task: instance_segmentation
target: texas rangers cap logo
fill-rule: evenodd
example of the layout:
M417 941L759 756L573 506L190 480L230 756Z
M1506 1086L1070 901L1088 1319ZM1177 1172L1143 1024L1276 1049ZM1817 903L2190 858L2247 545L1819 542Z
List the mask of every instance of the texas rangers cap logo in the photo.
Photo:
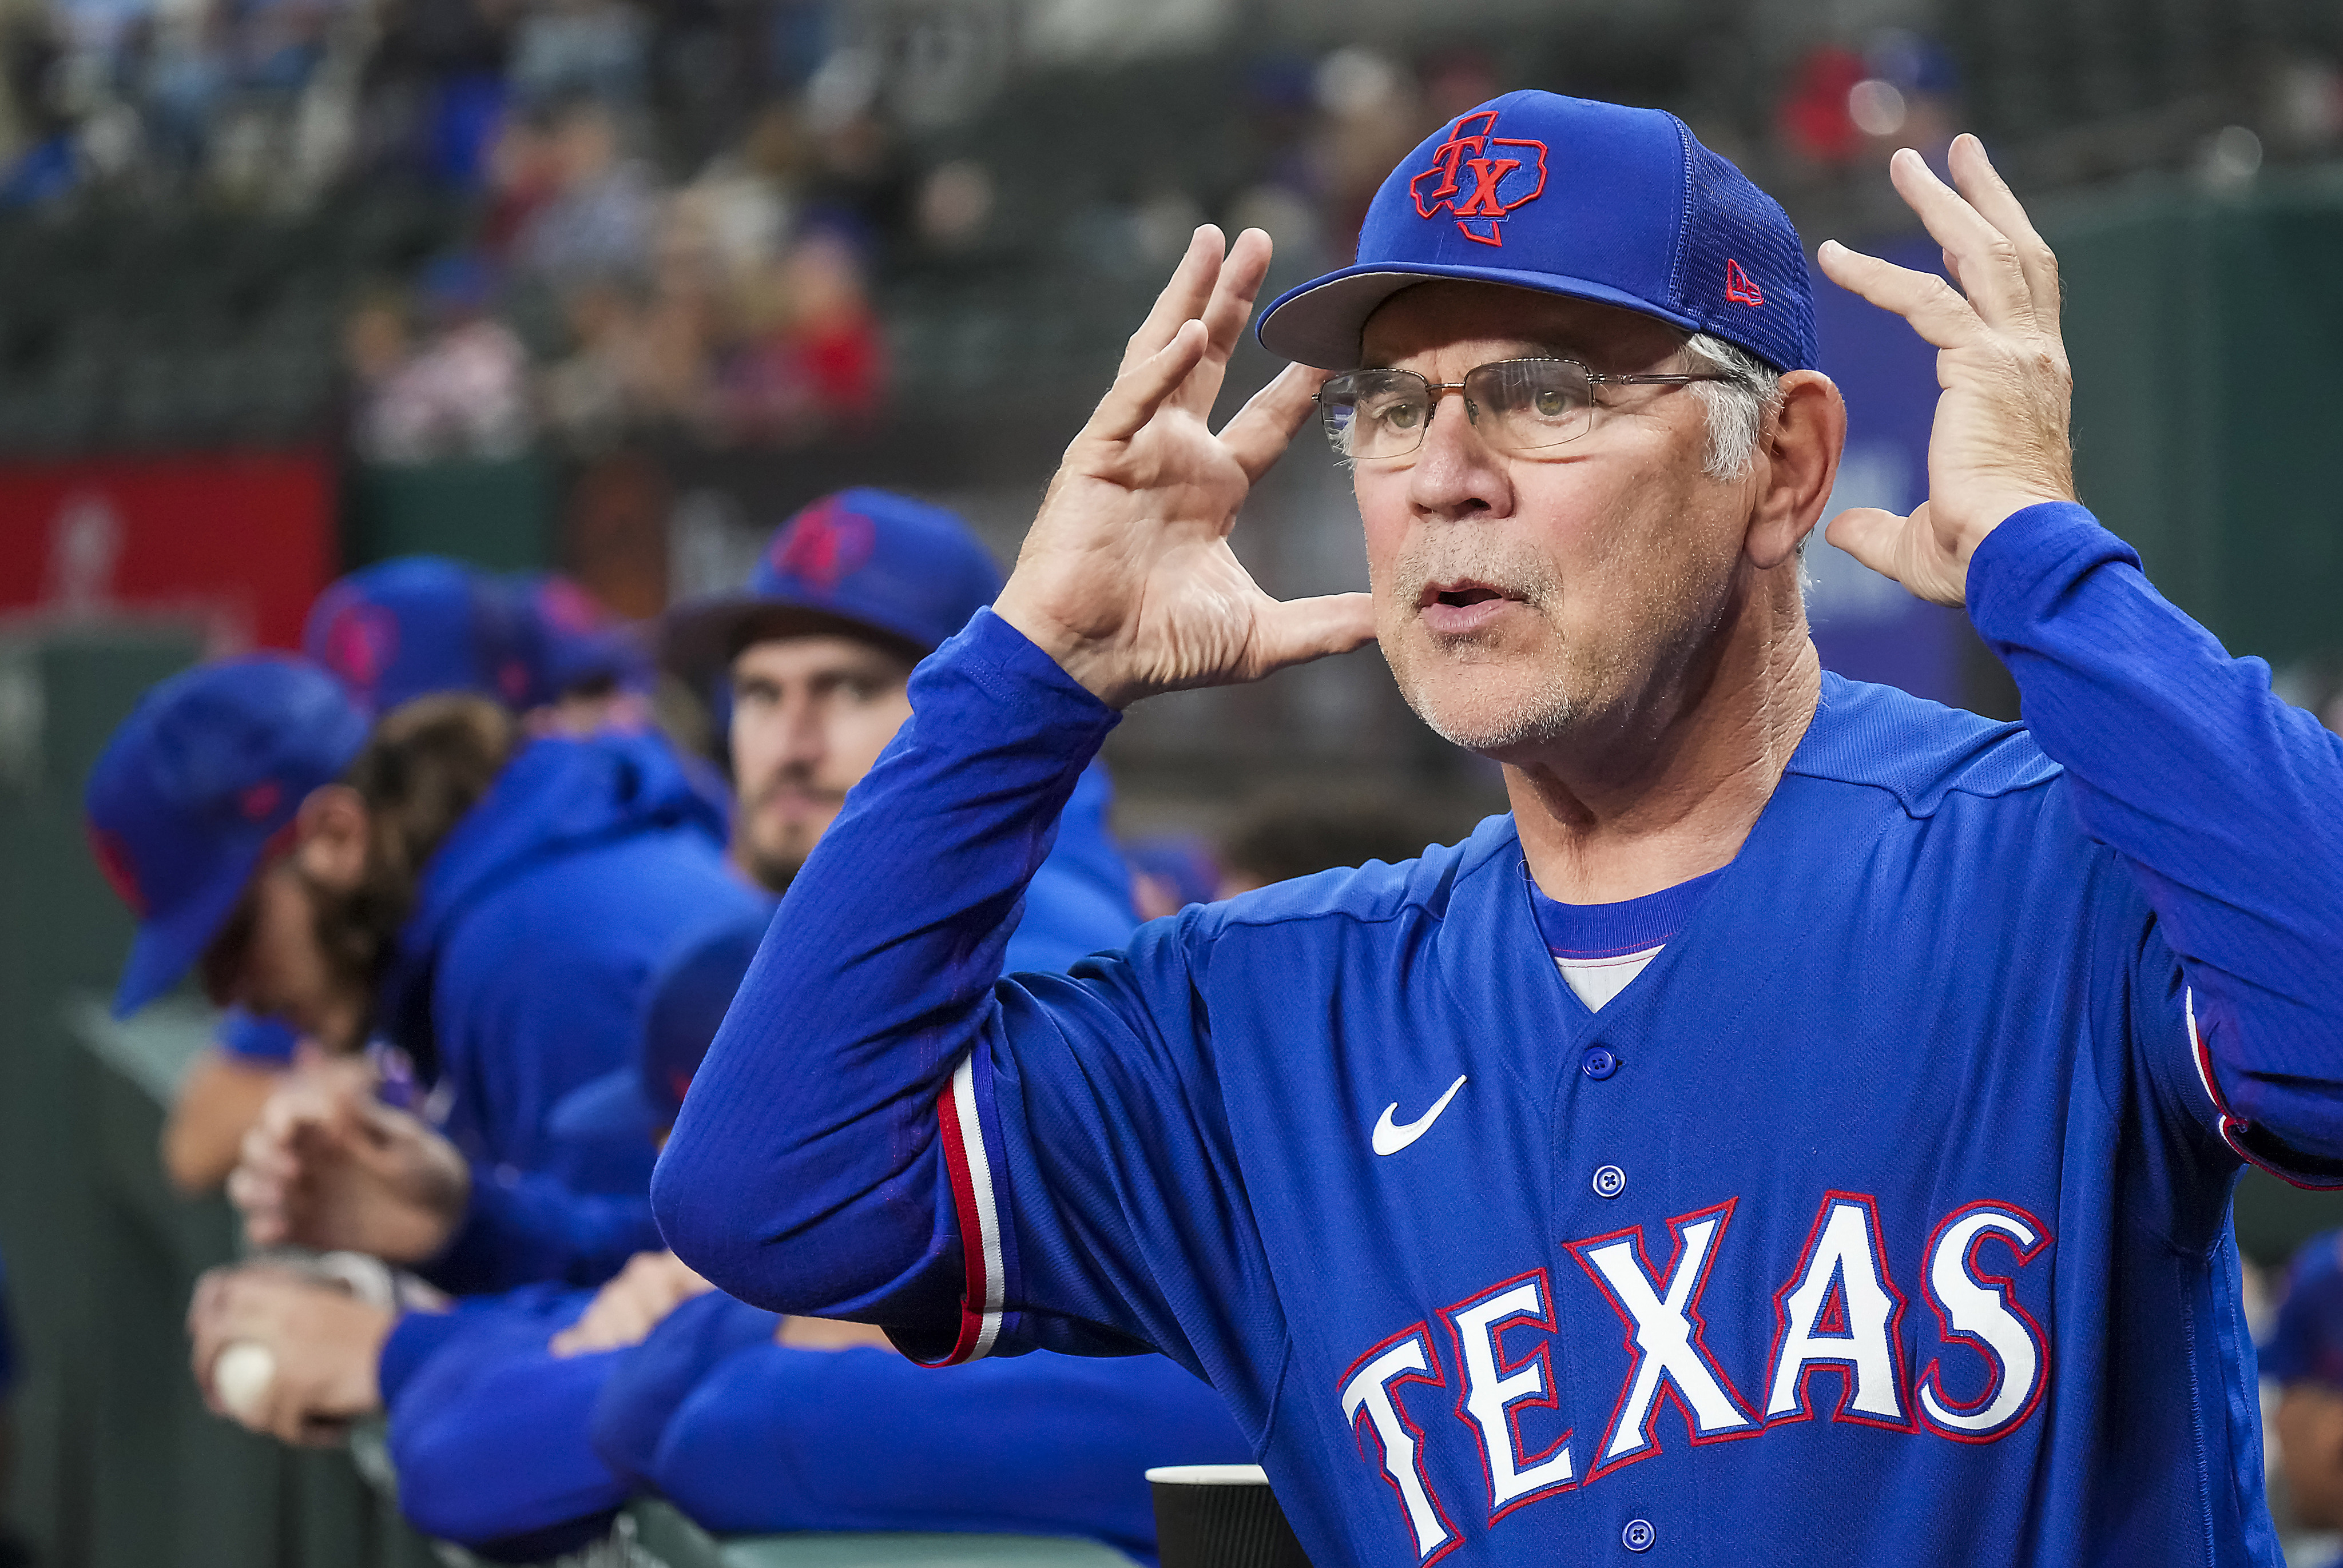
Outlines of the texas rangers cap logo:
M875 528L870 519L845 508L833 499L799 515L771 547L770 561L778 575L796 578L825 594L834 593L842 578L869 560L875 544Z
M1497 112L1490 109L1460 117L1443 142L1433 151L1433 166L1413 176L1408 184L1419 216L1429 220L1446 211L1467 239L1492 246L1503 245L1500 219L1541 195L1546 180L1546 143L1535 139L1498 137L1494 134Z
M326 663L349 685L370 692L380 680L397 652L399 627L395 614L382 606L352 598L336 609L323 637L321 651Z

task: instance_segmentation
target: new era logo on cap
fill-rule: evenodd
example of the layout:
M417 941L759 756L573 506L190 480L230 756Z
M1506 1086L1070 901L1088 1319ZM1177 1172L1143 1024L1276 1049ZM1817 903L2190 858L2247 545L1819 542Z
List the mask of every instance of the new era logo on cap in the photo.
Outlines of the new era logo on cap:
M1728 258L1725 265L1725 298L1730 301L1754 307L1764 307L1765 301L1764 293L1735 259Z
M1544 140L1496 136L1497 111L1483 111L1460 118L1433 153L1432 166L1413 176L1409 184L1419 216L1431 220L1447 213L1466 238L1494 246L1503 246L1501 220L1511 211L1537 198L1544 191L1548 148Z

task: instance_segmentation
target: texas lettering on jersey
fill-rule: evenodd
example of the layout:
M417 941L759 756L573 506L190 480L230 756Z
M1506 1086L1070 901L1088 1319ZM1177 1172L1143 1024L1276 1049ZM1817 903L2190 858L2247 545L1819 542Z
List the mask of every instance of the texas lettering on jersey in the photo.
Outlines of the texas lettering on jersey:
M1823 1194L1802 1257L1776 1261L1734 1257L1728 1234L1737 1198L1667 1220L1668 1261L1656 1268L1641 1225L1566 1244L1583 1277L1539 1267L1496 1283L1388 1337L1360 1356L1341 1377L1338 1398L1365 1461L1380 1467L1424 1564L1462 1544L1454 1499L1437 1496L1423 1460L1428 1431L1408 1409L1408 1384L1437 1388L1462 1422L1433 1429L1478 1444L1489 1523L1663 1452L1674 1432L1660 1420L1663 1402L1674 1404L1691 1444L1752 1439L1782 1423L1823 1419L1969 1443L1993 1442L2026 1423L2036 1411L2048 1378L2048 1338L2016 1299L2017 1275L2043 1257L2052 1239L2038 1219L2013 1203L1971 1202L1938 1221L1918 1261L1917 1287L1934 1315L1936 1348L1915 1379L1909 1349L1924 1333L1886 1255L1875 1199L1836 1190ZM1622 1324L1630 1367L1606 1417L1565 1421L1551 1354L1558 1317L1607 1308ZM1703 1302L1720 1270L1732 1279L1730 1301L1769 1305L1775 1322L1765 1365L1727 1369L1708 1350ZM1761 1287L1760 1263L1787 1265L1771 1296ZM1535 1435L1524 1437L1523 1416L1544 1410Z

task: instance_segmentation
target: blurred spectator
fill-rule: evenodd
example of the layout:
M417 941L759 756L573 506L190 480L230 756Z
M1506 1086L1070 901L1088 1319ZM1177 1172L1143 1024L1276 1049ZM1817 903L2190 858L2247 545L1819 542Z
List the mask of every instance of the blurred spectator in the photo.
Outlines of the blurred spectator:
M2277 1468L2292 1521L2299 1530L2330 1535L2343 1530L2343 1233L2327 1232L2306 1241L2289 1267L2287 1292L2260 1356L2260 1372L2280 1390L2274 1426ZM2327 1568L2343 1563L2330 1544L2326 1554L2314 1560Z
M1353 868L1376 859L1396 864L1417 858L1432 837L1425 822L1415 814L1375 801L1332 802L1273 799L1255 808L1224 842L1220 859L1226 871L1218 895L1224 898L1277 882L1339 868Z
M489 314L490 279L483 265L471 257L449 256L434 263L425 273L420 286L430 333L418 347L391 360L392 328L379 304L366 306L345 337L355 374L363 379L352 441L361 456L377 462L401 463L458 457L507 457L525 450L534 427L528 395L526 350L511 329Z
M1126 842L1122 850L1131 868L1133 901L1141 920L1164 918L1189 905L1212 902L1221 897L1223 873L1210 846L1202 838L1190 834L1161 834Z
M747 335L722 371L718 426L728 439L789 443L864 426L876 417L883 385L884 350L880 326L867 298L859 255L840 236L818 229L790 246L750 311Z
M517 270L561 285L590 278L643 276L649 269L657 226L659 196L651 171L643 163L623 156L618 124L608 105L591 100L573 104L560 114L552 129L550 152L551 194L519 225L511 258Z

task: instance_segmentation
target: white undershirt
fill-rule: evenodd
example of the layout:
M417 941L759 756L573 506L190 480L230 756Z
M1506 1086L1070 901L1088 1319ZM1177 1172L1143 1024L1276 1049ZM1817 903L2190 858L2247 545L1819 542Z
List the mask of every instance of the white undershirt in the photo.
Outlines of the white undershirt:
M1664 947L1663 943L1635 952L1585 960L1555 958L1556 966L1568 985L1591 1011L1598 1011L1635 980Z

